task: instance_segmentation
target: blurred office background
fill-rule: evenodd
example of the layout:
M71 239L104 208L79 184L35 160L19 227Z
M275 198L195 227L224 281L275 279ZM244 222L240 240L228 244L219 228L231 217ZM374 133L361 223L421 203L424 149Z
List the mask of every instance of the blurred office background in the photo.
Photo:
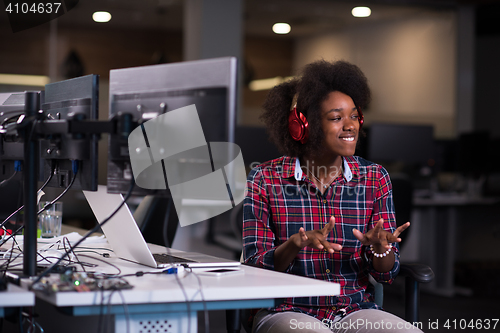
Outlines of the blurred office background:
M366 0L362 1L308 0L82 0L71 10L56 20L13 34L5 12L0 13L0 92L39 90L47 83L88 74L100 74L100 119L108 119L109 70L113 69L224 56L238 56L240 86L237 119L236 142L241 146L246 165L280 156L279 152L269 143L259 118L263 101L270 87L297 73L302 66L317 59L336 60L343 59L357 64L367 75L374 97L368 109L364 110L366 135L358 153L387 167L394 179L410 185L399 191L402 197L409 192L410 201L399 203L412 223L402 250L404 260L427 262L438 272L443 271L429 291L445 297L440 309L463 299L464 304L486 302L486 297L500 294L496 281L500 272L500 253L497 246L500 240L500 168L499 164L500 116L500 22L497 18L500 4L492 0ZM239 215L228 213L213 220L178 229L175 244L178 248L228 257L237 257L239 241L234 220ZM65 200L64 223L87 227L95 224L92 214L81 193L71 193ZM106 183L107 136L103 135L99 145L99 183ZM371 16L354 18L351 11L357 4L371 7ZM111 14L110 22L99 23L92 20L92 13L105 10ZM16 83L2 74L33 75L30 82ZM288 23L292 30L286 34L277 34L271 29L275 23ZM442 300L433 298L432 303L435 307Z

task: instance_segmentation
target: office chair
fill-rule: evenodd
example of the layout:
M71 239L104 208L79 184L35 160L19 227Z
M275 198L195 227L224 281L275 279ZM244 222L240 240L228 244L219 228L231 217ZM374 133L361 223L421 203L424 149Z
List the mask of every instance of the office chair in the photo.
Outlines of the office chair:
M411 214L413 207L413 185L411 180L408 176L404 175L398 175L392 176L391 174L391 179L393 194L393 201L395 209L395 212L397 219L396 223L398 227L407 222L407 221L411 221ZM401 234L400 237L402 240L400 247L405 245L404 240L408 238L408 234L411 233L411 226Z
M265 127L255 126L237 126L235 132L235 142L240 148L243 154L247 169L250 170L252 166L273 159L282 155L272 142L268 139L268 135ZM236 225L231 221L236 221L235 216L240 208L241 202L237 207L228 212L209 220L209 229L206 238L207 242L221 247L232 252L237 261L241 253L241 225ZM231 230L219 232L215 232L217 223L221 221L225 222L230 219Z
M134 218L136 221L146 242L162 246L171 247L175 236L178 224L178 218L175 210L173 206L173 200L167 197L147 195L141 202L134 213Z

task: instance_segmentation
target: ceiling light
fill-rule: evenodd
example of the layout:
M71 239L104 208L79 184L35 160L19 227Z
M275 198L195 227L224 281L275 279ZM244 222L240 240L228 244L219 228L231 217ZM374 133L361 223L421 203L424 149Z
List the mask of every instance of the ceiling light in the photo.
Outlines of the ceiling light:
M287 34L291 31L291 27L289 24L285 23L277 23L273 25L272 29L274 33L279 34Z
M111 14L108 12L103 11L99 11L93 13L92 17L95 22L103 23L108 22L111 20Z
M33 86L44 86L50 82L50 80L47 76L33 75L27 75L5 74L0 74L0 85L10 85Z
M292 79L294 77L288 76L290 77L284 77L277 76L279 77L275 77L266 79L260 79L251 81L249 85L250 90L255 91L268 90L279 84L280 84L285 81Z
M371 15L371 9L368 7L356 7L352 9L352 15L355 17L367 17Z

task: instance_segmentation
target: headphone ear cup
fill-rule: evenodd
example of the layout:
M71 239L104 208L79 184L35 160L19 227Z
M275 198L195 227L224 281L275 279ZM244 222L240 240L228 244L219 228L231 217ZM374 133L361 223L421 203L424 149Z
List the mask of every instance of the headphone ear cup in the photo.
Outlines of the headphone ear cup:
M358 120L360 125L360 129L361 128L364 122L364 116L362 112L361 108L358 108Z
M308 123L306 117L301 113L297 111L295 106L291 111L289 117L289 130L290 134L294 140L301 142L303 144L307 142L308 136Z

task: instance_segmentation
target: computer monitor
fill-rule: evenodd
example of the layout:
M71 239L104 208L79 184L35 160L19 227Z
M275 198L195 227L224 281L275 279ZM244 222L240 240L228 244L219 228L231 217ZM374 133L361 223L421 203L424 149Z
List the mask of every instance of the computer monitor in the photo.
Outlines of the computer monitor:
M266 128L254 126L236 126L235 142L240 148L244 158L245 166L250 169L262 163L279 157L282 155L276 146L270 140Z
M22 183L23 183L22 166L24 158L24 145L18 131L14 128L18 122L25 114L25 104L26 92L12 92L10 93L0 93L0 127L3 131L0 134L0 198L2 203L0 206L0 221L2 221L23 204L22 196L23 198Z
M54 162L56 166L56 172L47 186L61 188L68 187L74 174L72 161L79 161L79 167L75 181L70 189L96 191L98 180L98 136L94 134L82 133L73 134L67 133L48 135L40 142L41 159L40 166L40 180L46 180L49 176ZM88 75L76 78L48 84L45 87L45 99L41 106L45 121L70 119L81 120L98 120L98 99L99 79L98 75Z
M13 132L0 134L0 181L9 179L15 172L15 161L19 161L18 163L24 159L24 146L16 131ZM25 92L17 92L13 93L0 93L0 127L5 128L16 123L24 113L25 97Z
M198 114L205 137L205 142L234 142L236 109L237 63L236 58L229 57L194 61L110 70L110 118L126 113L132 114L134 123L138 125L165 113L194 104ZM107 188L109 193L126 193L130 187L131 180L133 176L132 172L128 146L128 139L119 135L111 135L109 141ZM136 186L132 194L138 195L157 194L169 196L169 190L148 190Z
M368 133L368 159L378 163L389 162L402 162L403 164L410 165L425 166L430 164L435 157L435 149L433 133L433 126L429 125L390 124L389 124L375 123L370 126Z
M487 156L493 152L498 151L498 147L491 147L490 144L492 141L490 137L490 133L487 131L475 131L473 132L460 134L458 138L458 171L467 176L476 177L488 174L492 169L494 163L490 162L496 160L486 158L484 163L478 163L477 156Z

